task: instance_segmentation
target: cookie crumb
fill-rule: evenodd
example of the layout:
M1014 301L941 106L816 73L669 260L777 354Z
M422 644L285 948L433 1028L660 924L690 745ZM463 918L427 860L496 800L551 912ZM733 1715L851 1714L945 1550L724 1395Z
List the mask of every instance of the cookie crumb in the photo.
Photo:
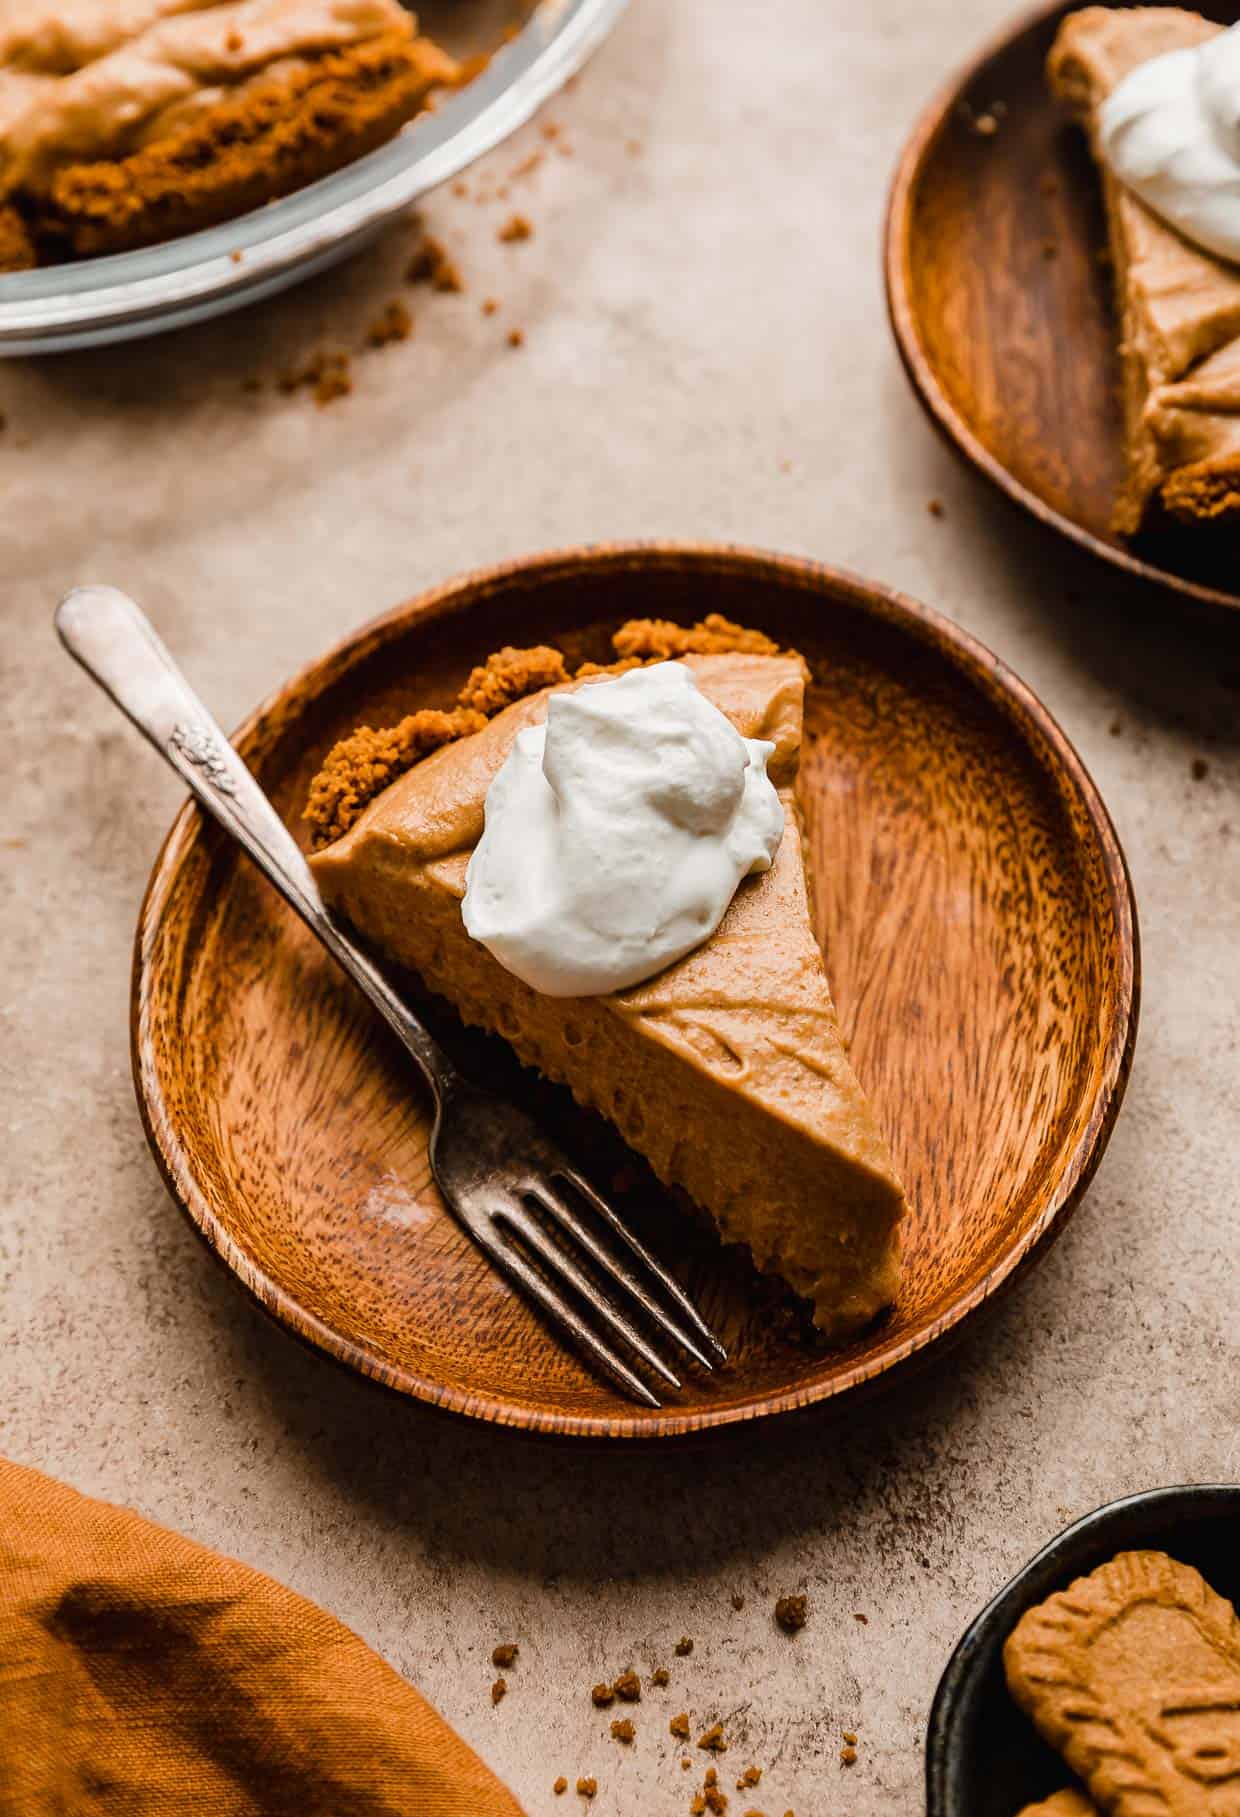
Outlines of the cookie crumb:
M791 1635L796 1633L805 1627L808 1617L808 1600L805 1594L781 1596L776 1603L774 1613L776 1622L783 1631Z
M627 1702L635 1702L640 1701L641 1693L641 1686L639 1676L630 1669L619 1675L612 1685L612 1689L617 1697Z
M396 299L387 304L379 316L374 319L367 331L366 340L368 346L377 349L408 339L413 331L413 318L404 304Z
M686 1657L693 1652L694 1643L691 1638L683 1636L675 1645L674 1651L677 1657Z
M524 345L525 338L524 331L519 328L512 328L507 335L507 345L511 348L519 348Z
M598 1788L596 1779L592 1777L578 1777L576 1784L576 1791L578 1795L587 1799L592 1799L596 1796Z
M945 508L941 499L937 497L932 497L927 504L928 513L935 518L942 518L945 514Z
M1121 736L1123 731L1123 723L1120 719L1116 718L1111 723L1109 727L1109 733L1111 737L1117 738Z
M868 1618L865 1614L858 1612L854 1612L854 1620L863 1625L868 1625Z
M651 1686L666 1687L670 1682L670 1674L667 1668L661 1667L654 1669L651 1675Z
M849 1746L855 1746L858 1740L856 1733L848 1731L842 1731L842 1739L845 1744Z
M1044 261L1050 262L1058 256L1058 243L1051 239L1046 239L1041 246L1041 255Z
M501 1643L494 1648L491 1656L492 1664L499 1669L507 1669L512 1667L518 1658L519 1646L515 1643Z
M754 1787L760 1783L763 1769L751 1764L744 1771L737 1780L737 1789L740 1790Z
M635 1726L631 1719L625 1718L611 1721L610 1732L613 1739L625 1744L630 1744L634 1739L636 1731Z
M737 1593L733 1593L731 1597L731 1605L734 1610L739 1612L745 1608L745 1598L743 1594Z
M988 137L994 136L998 132L999 122L993 111L986 111L976 116L973 122L973 129L979 136Z
M688 1739L690 1732L690 1724L687 1712L682 1712L669 1720L669 1733L674 1737L680 1739Z
M530 239L534 231L528 217L518 213L511 216L507 222L497 231L497 239L503 243L518 243Z
M593 1687L591 1693L592 1703L599 1708L606 1708L615 1702L615 1694L611 1686L601 1682Z
M697 1743L698 1748L705 1751L720 1753L726 1751L727 1745L722 1722L716 1722L703 1732Z
M491 1700L493 1705L497 1705L507 1693L508 1686L506 1680L501 1676L496 1679L491 1688Z
M489 317L495 315L498 311L500 307L500 303L498 299L494 297L488 297L482 302L481 309L483 315Z
M857 1749L852 1746L843 1746L840 1751L840 1760L843 1765L850 1766L856 1762L857 1758Z
M1198 781L1202 780L1208 775L1209 765L1204 758L1198 757L1193 760L1191 767L1191 773L1193 780Z
M461 293L465 287L458 267L439 239L426 234L415 252L406 270L406 280L412 284L429 284L434 290L444 293Z
M568 1782L565 1776L561 1775L555 1780L552 1788L555 1795L559 1796L564 1794L567 1789Z

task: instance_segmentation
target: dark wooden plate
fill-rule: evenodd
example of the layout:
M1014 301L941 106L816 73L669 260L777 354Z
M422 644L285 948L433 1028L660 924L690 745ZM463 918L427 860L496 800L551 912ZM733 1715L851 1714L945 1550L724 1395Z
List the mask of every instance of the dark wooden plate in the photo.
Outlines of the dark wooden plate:
M1074 6L1060 3L1017 20L932 102L918 123L899 161L889 201L885 253L888 305L899 351L917 393L935 423L972 464L1036 517L1109 562L1197 600L1238 608L1234 540L1171 530L1129 541L1111 531L1109 519L1123 465L1118 352L1109 272L1098 258L1106 243L1099 183L1083 137L1047 91L1043 66L1059 23ZM1240 15L1240 5L1202 4L1202 13L1229 25ZM997 130L986 137L975 126L998 102Z
M926 1749L927 1817L1007 1817L1067 1786L1072 1776L1060 1757L1041 1738L1007 1691L1002 1654L1005 1642L1023 1614L1125 1550L1159 1550L1196 1569L1220 1595L1240 1606L1240 1486L1194 1484L1147 1491L1106 1505L1073 1523L1040 1551L971 1623L955 1650L939 1684L928 1724Z
M503 643L557 642L576 655L605 655L610 629L634 614L692 620L714 609L802 649L813 665L803 764L820 932L854 1059L892 1142L913 1203L900 1303L864 1340L833 1354L806 1345L739 1253L726 1254L638 1175L626 1200L637 1223L684 1279L731 1350L732 1366L717 1380L692 1379L661 1413L636 1410L587 1373L498 1278L444 1210L428 1175L426 1103L414 1071L357 994L230 842L187 804L174 825L151 878L137 934L133 1004L134 1073L148 1133L172 1192L210 1245L267 1310L298 1335L397 1390L456 1412L549 1434L658 1438L799 1409L867 1383L944 1341L1042 1249L1080 1197L1117 1116L1136 1030L1138 966L1135 912L1123 857L1102 803L1067 740L1028 690L994 657L947 621L889 592L806 562L733 549L637 545L560 553L458 580L366 627L288 684L241 728L236 742L292 826L325 750L362 720L381 725L417 705L449 703L471 666ZM444 1011L435 1023L471 1065L532 1100L571 1147L604 1173L632 1161L617 1139Z

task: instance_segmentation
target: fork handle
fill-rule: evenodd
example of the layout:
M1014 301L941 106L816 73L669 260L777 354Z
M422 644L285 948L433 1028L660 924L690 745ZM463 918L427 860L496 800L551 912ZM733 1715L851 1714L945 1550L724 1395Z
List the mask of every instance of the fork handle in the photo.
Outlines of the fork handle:
M55 625L65 647L180 776L202 807L242 845L248 855L370 1000L420 1067L435 1097L437 1110L457 1075L452 1062L416 1016L403 1003L374 964L330 916L303 853L238 753L188 684L144 613L133 600L111 586L88 586L73 590L56 610Z

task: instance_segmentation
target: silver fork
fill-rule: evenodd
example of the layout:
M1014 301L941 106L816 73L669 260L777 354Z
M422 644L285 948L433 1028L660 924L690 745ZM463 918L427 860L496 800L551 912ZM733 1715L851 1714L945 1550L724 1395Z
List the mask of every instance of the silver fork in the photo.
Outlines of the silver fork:
M633 1321L637 1310L663 1335L707 1371L727 1355L685 1293L574 1166L525 1113L467 1080L371 961L327 911L302 852L243 761L188 685L137 603L112 587L92 586L71 591L56 612L56 628L66 648L178 773L205 810L233 836L378 1010L417 1064L433 1095L435 1108L429 1153L434 1178L448 1206L493 1264L516 1281L560 1330L635 1400L657 1409L661 1401L615 1346L620 1343L656 1377L675 1390L682 1386L672 1367ZM584 1208L610 1233L613 1243L603 1243ZM582 1314L587 1306L607 1338ZM595 1275L606 1279L613 1291L603 1292Z

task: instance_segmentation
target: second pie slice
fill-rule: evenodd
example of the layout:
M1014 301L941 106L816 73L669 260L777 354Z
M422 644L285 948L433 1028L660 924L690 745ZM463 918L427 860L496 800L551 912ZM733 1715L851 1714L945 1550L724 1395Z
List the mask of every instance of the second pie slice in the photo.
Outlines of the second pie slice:
M388 734L362 730L334 751L312 790L310 814L323 845L311 860L325 899L381 951L414 970L464 1018L506 1038L521 1059L609 1118L664 1182L686 1192L728 1242L745 1244L759 1268L778 1275L811 1305L818 1328L837 1342L857 1333L894 1299L899 1274L899 1225L906 1203L888 1146L851 1066L811 923L796 786L802 729L805 665L760 635L711 621L691 633L664 624L626 626L616 644L631 663L675 655L690 667L700 690L743 736L772 742L769 772L785 809L784 832L771 868L742 882L714 935L645 982L604 995L556 998L529 987L467 934L461 914L469 858L482 834L487 790L522 730L543 722L552 693L590 684L588 677L571 678L557 651L504 652L477 674L455 711L416 714Z
M1070 14L1061 27L1048 60L1051 89L1067 101L1088 132L1101 170L1119 319L1126 473L1111 519L1117 532L1133 534L1160 512L1193 527L1220 520L1240 521L1240 268L1191 243L1158 216L1108 168L1099 148L1099 110L1120 81L1151 59L1194 48L1217 36L1223 28L1195 13L1171 7L1110 8L1095 6Z

